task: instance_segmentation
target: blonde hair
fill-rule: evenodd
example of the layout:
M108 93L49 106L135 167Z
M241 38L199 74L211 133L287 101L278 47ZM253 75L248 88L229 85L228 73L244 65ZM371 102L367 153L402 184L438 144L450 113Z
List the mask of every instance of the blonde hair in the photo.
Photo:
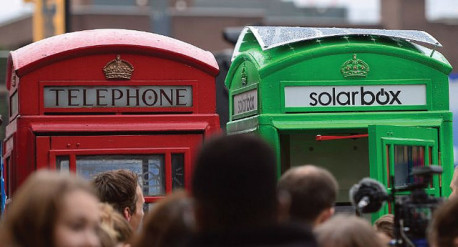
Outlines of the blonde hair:
M101 213L101 227L107 234L113 240L118 243L124 243L129 242L133 234L133 230L125 218L113 208L110 204L106 203L100 203L99 206Z
M380 232L386 235L392 239L394 238L394 215L390 214L385 214L375 221L374 226L376 230L376 231Z
M5 214L0 227L0 243L4 246L24 246L45 247L54 246L54 237L55 225L58 218L63 212L63 203L65 196L75 191L83 191L93 196L97 199L95 192L87 181L70 174L63 174L55 171L41 170L31 174L14 195L11 204Z

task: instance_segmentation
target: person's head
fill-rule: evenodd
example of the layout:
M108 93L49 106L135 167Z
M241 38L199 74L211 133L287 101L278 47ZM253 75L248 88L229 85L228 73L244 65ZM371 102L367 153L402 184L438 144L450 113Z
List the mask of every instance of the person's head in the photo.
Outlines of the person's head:
M6 246L64 247L95 246L100 246L99 231L99 226L100 215L98 205L99 202L91 186L85 181L72 175L67 175L49 171L42 170L31 175L24 183L15 194L12 202L2 221L0 233L0 242Z
M394 233L394 215L390 214L386 214L378 218L374 223L374 227L382 241L387 245L395 238Z
M394 215L390 214L386 214L378 218L374 223L375 230L382 233L386 235L391 239L394 239Z
M322 168L312 165L305 165L302 166L291 168L282 175L278 183L278 188L279 192L287 192L290 196L291 203L290 201L289 215L291 220L310 223L314 226L319 225L333 215L334 211L334 205L338 190L338 185L336 180L330 172Z
M141 188L138 183L138 177L134 172L127 170L113 170L98 174L93 180L92 182L96 189L100 200L107 203L111 204L115 210L125 217L134 230L137 230L141 223L143 216L143 211L144 197Z
M376 232L366 220L350 215L344 215L342 214L334 216L330 219L314 229L319 246L324 247L380 247L385 246L381 239L378 237Z
M271 224L277 219L276 178L276 158L272 149L265 141L254 135L232 135L218 137L205 143L197 157L192 183L192 194L195 200L196 223L199 231L255 227L259 225Z
M122 244L129 243L133 234L133 230L127 221L119 212L115 211L111 205L107 203L99 203L99 207L101 211L101 227L114 242L118 244Z
M178 190L174 192L155 204L153 209L145 217L141 233L136 240L133 246L138 247L156 246L157 247L173 247L184 246L187 241L195 230L195 225L192 207L192 201L185 191Z
M456 166L454 170L454 172L453 177L451 182L450 187L452 191L449 197L450 199L454 198L458 198L458 166Z
M434 213L432 221L430 223L428 230L428 239L431 247L457 247L458 245L458 198L454 198L449 200L439 207Z

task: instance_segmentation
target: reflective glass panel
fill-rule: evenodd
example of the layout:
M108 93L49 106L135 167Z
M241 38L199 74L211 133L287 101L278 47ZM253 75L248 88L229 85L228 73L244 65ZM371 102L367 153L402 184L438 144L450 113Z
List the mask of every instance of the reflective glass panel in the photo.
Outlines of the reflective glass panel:
M11 101L10 104L11 109L10 110L10 116L15 116L17 114L18 110L18 94L16 91L11 98L10 101Z
M411 175L412 169L415 167L421 167L425 165L424 154L425 150L425 146L414 146L398 145L394 145L394 165L395 175L394 173L395 185L396 187L401 186L405 186L419 181Z
M61 172L65 173L69 173L70 169L69 164L69 156L57 156L56 159L56 169L60 171Z
M171 158L172 162L172 189L181 188L185 187L184 186L184 154L172 154Z
M142 177L143 181L143 191L144 195L154 196L157 195L165 195L165 173L164 156L162 155L159 156L153 159L148 159L145 165L144 164Z
M140 181L139 181L142 186L144 196L150 196L165 195L165 172L164 157L163 153L158 155L101 155L79 156L76 157L76 172L78 176L81 176L87 179L92 179L96 174L110 170L123 169L127 169L136 173L139 177Z

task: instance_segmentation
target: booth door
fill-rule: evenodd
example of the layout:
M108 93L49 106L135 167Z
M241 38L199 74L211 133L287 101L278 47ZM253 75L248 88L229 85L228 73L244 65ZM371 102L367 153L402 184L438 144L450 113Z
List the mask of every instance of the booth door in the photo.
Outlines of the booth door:
M37 137L37 168L47 168L56 169L62 172L73 172L82 177L88 179L101 172L118 169L129 169L139 175L139 182L142 186L146 202L151 203L161 198L166 194L177 188L189 188L192 170L191 163L196 150L201 144L203 140L203 136L199 134L181 134L177 135L150 135L146 136L128 135L102 136L43 136Z
M403 187L419 181L411 175L412 168L431 165L439 165L438 136L438 130L433 128L394 126L373 125L368 127L369 141L369 152L370 172L371 178L375 179L386 185L389 193L391 193L393 183L395 187ZM440 196L440 186L438 176L433 176L433 182L426 190L427 193L436 197ZM389 207L386 207L378 212L377 217L390 212Z

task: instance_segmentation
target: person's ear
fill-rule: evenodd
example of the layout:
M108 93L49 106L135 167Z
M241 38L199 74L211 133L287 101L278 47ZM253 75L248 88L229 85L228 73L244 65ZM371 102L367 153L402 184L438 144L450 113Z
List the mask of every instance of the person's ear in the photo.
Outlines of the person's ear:
M317 226L323 223L333 216L335 212L335 208L333 207L329 207L331 208L324 209L319 215L314 222L314 226Z
M284 222L288 220L290 216L291 198L290 194L286 191L282 190L283 191L279 191L277 195L277 200L278 206L277 204L278 209L277 216L279 222Z
M132 214L131 213L129 208L127 207L125 207L123 211L123 215L125 219L129 222L130 222Z

